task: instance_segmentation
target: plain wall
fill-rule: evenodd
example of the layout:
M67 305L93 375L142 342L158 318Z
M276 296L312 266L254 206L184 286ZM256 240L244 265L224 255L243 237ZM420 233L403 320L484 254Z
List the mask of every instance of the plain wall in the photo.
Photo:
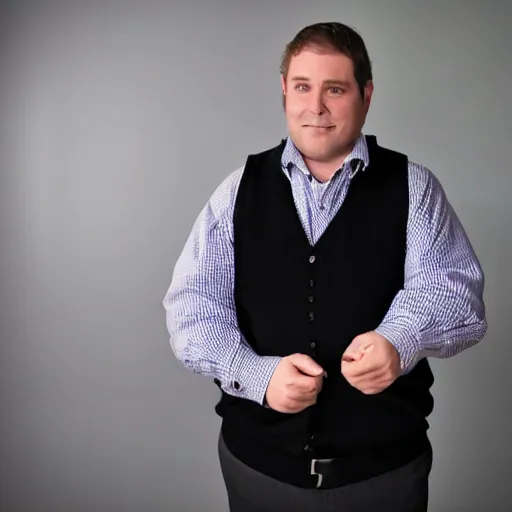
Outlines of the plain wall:
M435 409L430 419L435 458L431 481L431 511L506 511L512 508L508 473L511 460L510 340L512 181L507 155L512 134L510 32L512 5L507 1L437 2L338 0L267 1L67 2L20 1L2 3L0 41L0 326L1 466L0 511L37 511L227 511L227 501L215 449L220 421L212 410L220 394L211 381L187 372L172 356L162 303L174 266L198 213L221 180L244 162L248 153L269 148L286 135L279 88L279 59L285 45L304 24L335 19L356 27L366 41L374 67L375 95L364 132L377 135L380 143L406 153L436 173L468 233L485 270L488 334L482 344L450 360L433 360Z

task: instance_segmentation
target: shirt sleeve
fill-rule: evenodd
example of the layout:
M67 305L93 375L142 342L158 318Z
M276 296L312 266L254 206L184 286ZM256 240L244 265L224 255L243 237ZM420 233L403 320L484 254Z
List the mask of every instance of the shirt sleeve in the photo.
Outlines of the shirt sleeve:
M198 217L175 266L170 286L164 298L163 304L166 311L166 322L172 349L177 359L190 371L212 378L228 394L244 398L263 404L269 381L281 358L258 355L248 344L240 332L237 320L234 297L234 255L232 218L236 193L243 169L240 168L229 176L216 190Z
M409 167L409 187L410 195L404 287L396 296L386 316L376 331L390 341L396 348L401 360L402 374L410 372L417 362L424 357L446 358L454 356L477 343L484 337L487 327L483 298L484 284L484 274L470 242L439 181L427 168L410 162Z

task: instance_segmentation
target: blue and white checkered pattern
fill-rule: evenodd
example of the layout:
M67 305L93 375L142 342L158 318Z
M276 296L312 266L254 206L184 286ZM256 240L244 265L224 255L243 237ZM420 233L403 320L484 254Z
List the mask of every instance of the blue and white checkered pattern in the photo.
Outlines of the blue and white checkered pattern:
M408 373L421 357L449 358L472 346L483 338L487 329L483 299L484 278L482 269L465 232L436 177L425 167L409 161L409 210L404 288L397 294L383 322L374 329L395 346L401 358L403 374ZM163 301L172 350L176 357L192 372L219 379L222 387L227 393L262 403L269 380L280 358L257 355L242 337L238 328L233 293L234 284L233 209L243 167L230 174L216 190L198 217L175 267L171 284ZM294 199L302 224L311 244L317 241L342 204L351 181L351 161L356 159L364 161L363 173L370 162L365 136L361 136L341 169L327 183L320 183L311 176L299 152L289 137L282 155L282 170L290 180Z

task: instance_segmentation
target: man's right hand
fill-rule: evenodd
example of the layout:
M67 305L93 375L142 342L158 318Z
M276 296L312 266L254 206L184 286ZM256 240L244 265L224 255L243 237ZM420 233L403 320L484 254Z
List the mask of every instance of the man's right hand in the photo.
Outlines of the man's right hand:
M304 354L293 354L283 358L277 366L270 380L266 393L266 401L269 407L279 412L286 413L297 413L316 403L317 397L322 388L323 378L326 374L322 367L310 357Z

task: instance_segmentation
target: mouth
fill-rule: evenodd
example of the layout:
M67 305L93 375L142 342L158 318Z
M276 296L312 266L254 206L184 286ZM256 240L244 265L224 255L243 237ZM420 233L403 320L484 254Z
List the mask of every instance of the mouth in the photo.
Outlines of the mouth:
M335 128L333 127L335 126L327 125L303 125L304 128L311 128L316 130L329 131Z

